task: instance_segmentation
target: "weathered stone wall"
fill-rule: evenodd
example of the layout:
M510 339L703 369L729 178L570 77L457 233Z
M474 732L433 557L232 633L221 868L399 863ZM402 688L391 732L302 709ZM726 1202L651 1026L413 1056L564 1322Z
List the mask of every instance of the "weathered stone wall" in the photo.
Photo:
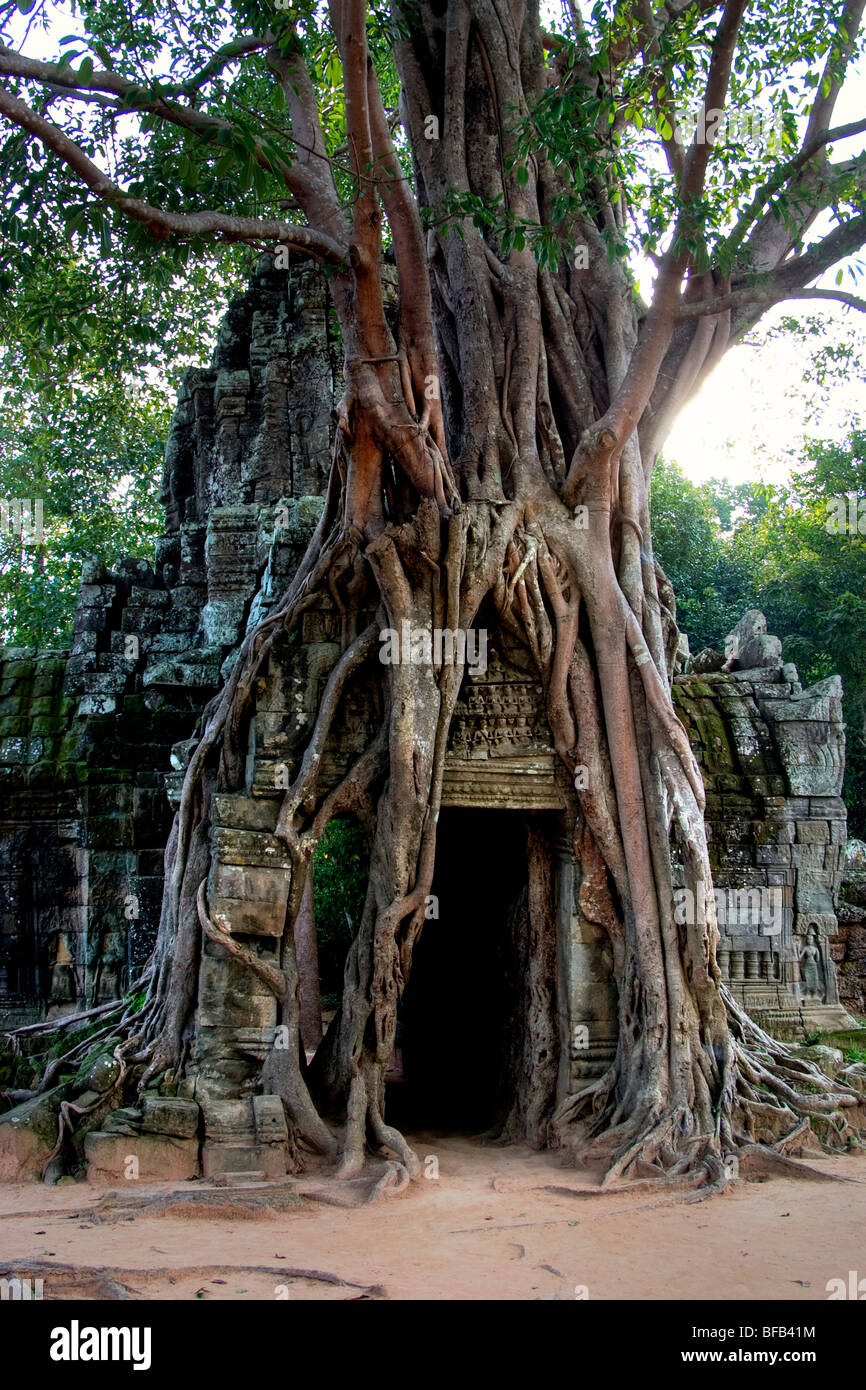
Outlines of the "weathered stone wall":
M844 1007L861 1020L866 1019L866 843L853 839L848 844L838 912L838 926L836 934L830 938L830 948L837 975L840 1000Z
M782 663L781 653L767 666L726 671L679 677L675 682L675 701L701 766L707 794L705 815L714 885L725 892L726 921L720 922L719 965L732 990L753 1016L780 1033L792 1034L844 1025L829 939L836 929L835 903L841 882L846 834L846 813L841 794L844 765L844 734L840 681L835 677L803 691L794 666Z
M277 273L265 256L249 290L234 301L220 330L211 367L187 373L167 441L163 489L167 532L156 544L154 562L126 558L112 571L96 561L84 565L70 650L5 649L0 660L0 1027L115 997L132 982L154 939L162 892L162 858L172 813L164 789L175 791L199 714L221 683L221 671L250 623L265 613L296 566L319 515L330 455L332 400L339 381L324 278L306 265Z
M111 664L93 652L90 673L74 670L75 656L11 649L0 660L3 722L0 726L0 781L3 791L0 819L0 1023L28 1022L44 1013L67 1012L83 1001L93 1003L116 997L133 979L149 953L159 915L163 851L170 820L162 773L179 730L188 730L190 714L146 710L124 674L96 667ZM99 678L100 693L83 688L88 675ZM79 607L92 620L95 608ZM30 734L12 731L29 723Z

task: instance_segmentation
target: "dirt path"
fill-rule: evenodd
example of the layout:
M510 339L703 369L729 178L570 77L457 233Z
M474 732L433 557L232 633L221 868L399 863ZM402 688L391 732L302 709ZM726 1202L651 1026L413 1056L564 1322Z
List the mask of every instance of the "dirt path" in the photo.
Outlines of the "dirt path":
M585 1290L590 1299L747 1299L826 1300L828 1279L866 1273L866 1157L821 1161L820 1170L854 1180L845 1184L783 1180L737 1186L703 1203L685 1205L648 1193L620 1193L580 1198L561 1190L581 1187L581 1175L559 1167L552 1156L521 1149L485 1149L469 1139L415 1136L417 1152L437 1158L440 1176L415 1183L404 1195L373 1207L345 1210L310 1200L304 1193L321 1185L311 1178L286 1185L276 1211L250 1193L195 1183L128 1186L107 1199L105 1191L80 1185L0 1187L0 1275L15 1269L44 1277L44 1297L212 1299L573 1299ZM191 1193L213 1205L204 1208L187 1201Z

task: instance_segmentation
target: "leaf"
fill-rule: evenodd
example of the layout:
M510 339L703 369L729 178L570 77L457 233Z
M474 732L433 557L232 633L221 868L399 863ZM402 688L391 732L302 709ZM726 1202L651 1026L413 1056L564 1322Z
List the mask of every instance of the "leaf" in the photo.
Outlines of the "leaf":
M236 158L234 152L230 151L224 151L218 158L215 165L215 173L217 178L221 179L227 176L236 166Z

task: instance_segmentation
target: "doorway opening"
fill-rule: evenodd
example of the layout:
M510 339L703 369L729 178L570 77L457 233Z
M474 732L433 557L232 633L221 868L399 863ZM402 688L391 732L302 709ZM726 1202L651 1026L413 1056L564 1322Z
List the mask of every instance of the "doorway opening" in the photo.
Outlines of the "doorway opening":
M515 948L514 917L526 903L528 878L525 817L521 812L448 808L440 813L430 912L414 948L411 975L399 1006L396 1062L387 1096L387 1119L402 1129L441 1130L476 1134L496 1128L504 1121L512 1099L509 1061L515 1029L522 1027L523 962Z

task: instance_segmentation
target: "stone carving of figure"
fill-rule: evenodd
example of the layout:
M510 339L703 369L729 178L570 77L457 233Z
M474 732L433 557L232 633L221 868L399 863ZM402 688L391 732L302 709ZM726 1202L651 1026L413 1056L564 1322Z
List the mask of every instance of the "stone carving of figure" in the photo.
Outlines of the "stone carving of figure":
M102 968L98 996L100 1000L111 1000L120 998L122 991L122 977L125 960L123 945L115 934L107 940L102 962Z
M817 929L813 926L809 928L806 940L800 954L800 968L802 993L806 998L824 999L824 970Z
M67 939L64 933L58 932L55 945L54 958L51 969L49 1000L53 1004L61 1004L74 1001L76 997L76 990L73 959L70 953Z

